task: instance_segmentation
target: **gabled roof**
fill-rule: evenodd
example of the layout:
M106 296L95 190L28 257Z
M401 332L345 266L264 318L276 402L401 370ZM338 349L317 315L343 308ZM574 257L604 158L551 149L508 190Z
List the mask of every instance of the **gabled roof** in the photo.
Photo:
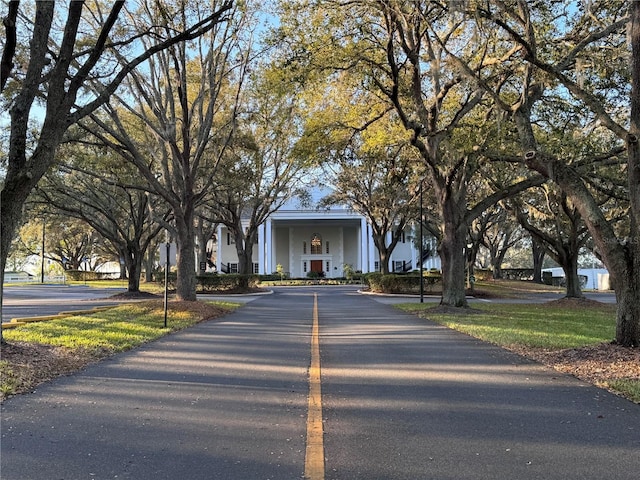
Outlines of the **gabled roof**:
M343 219L359 219L363 217L347 205L333 205L329 207L322 205L322 200L334 191L331 187L317 183L312 185L300 195L295 195L281 207L279 210L271 215L274 220L281 219L298 219L303 218L314 219L342 218Z

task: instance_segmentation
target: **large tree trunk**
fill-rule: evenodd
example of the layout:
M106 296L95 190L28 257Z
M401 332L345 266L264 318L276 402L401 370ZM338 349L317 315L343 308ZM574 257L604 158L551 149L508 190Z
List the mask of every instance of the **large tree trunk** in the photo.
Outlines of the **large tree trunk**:
M465 284L465 243L466 229L461 227L456 222L452 220L450 215L444 216L444 227L442 237L440 250L442 266L442 295L440 303L442 305L456 307L467 307ZM447 211L446 207L443 211Z
M389 263L390 261L390 254L386 245L386 234L378 234L374 231L373 235L374 245L378 251L380 271L385 275L390 273Z
M581 288L580 283L580 279L577 270L577 259L574 259L571 265L567 265L563 266L563 270L565 274L566 288L566 297L571 298L584 298Z
M452 193L450 185L440 185L438 196L443 224L440 251L442 266L442 295L440 304L445 306L460 307L467 307L465 283L466 251L466 242L467 226L460 214L466 211L464 195L456 201L456 196Z
M543 283L542 274L542 270L545 254L546 256L546 251L543 245L533 236L531 237L532 243L533 271L533 282L538 283Z
M252 260L253 254L253 243L246 238L245 237L244 241L239 243L237 238L236 241L236 249L238 257L238 273L244 275L248 275L253 273L253 264ZM243 242L244 244L244 249L242 246Z
M41 176L45 169L40 166L39 171L36 178L27 175L23 169L17 168L13 168L13 165L22 164L19 159L14 159L10 158L4 185L0 194L0 220L1 224L0 233L0 266L1 270L0 277L2 281L0 284L0 316L2 313L2 307L4 274L11 245L14 237L20 226L22 218L22 208L29 194ZM0 328L0 342L3 342L2 330ZM53 153L51 153L51 158L48 158L43 161L52 161Z
M124 256L125 265L128 279L128 292L132 293L136 293L140 291L140 281L143 259L143 252L137 251L134 249L130 248Z
M193 211L189 212L184 212L184 216L176 218L177 242L177 262L176 296L178 300L189 301L197 301L196 290L195 258L195 233L193 225Z
M632 88L631 92L630 127L626 142L628 157L628 183L631 202L630 241L624 246L626 269L614 278L614 283L618 305L617 318L616 339L619 344L630 346L640 346L640 199L640 47L640 1L631 2L630 10L631 18L631 28L629 32L632 52L630 64Z
M464 250L464 238L447 238L446 233L442 240L441 254L442 268L442 294L440 303L441 305L457 307L467 307L464 269L465 265Z
M614 279L617 305L616 342L621 345L632 347L636 347L640 346L640 317L639 313L640 297L640 289L636 282L630 281L631 277L621 274L620 278ZM636 273L639 266L635 265Z

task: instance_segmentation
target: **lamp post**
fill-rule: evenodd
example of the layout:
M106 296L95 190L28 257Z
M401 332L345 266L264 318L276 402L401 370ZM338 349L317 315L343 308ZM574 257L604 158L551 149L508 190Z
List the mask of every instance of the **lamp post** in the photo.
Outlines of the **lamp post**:
M166 241L165 246L166 250L165 267L165 276L164 283L165 281L164 290L164 299L163 303L164 307L164 328L167 328L168 306L168 291L169 269L171 264L170 259L171 248L169 231L167 229L166 236Z
M423 238L423 192L422 179L419 186L419 200L420 204L419 207L420 216L419 225L420 233L419 237L420 241L419 250L419 267L420 283L419 281L420 289L420 303L424 303L424 288L423 265L423 257L424 253Z
M45 220L43 216L42 233L42 241L41 262L41 283L44 284L45 272L45 224Z
M465 259L467 271L466 280L466 286L468 289L473 290L472 277L472 253L473 243L466 243Z

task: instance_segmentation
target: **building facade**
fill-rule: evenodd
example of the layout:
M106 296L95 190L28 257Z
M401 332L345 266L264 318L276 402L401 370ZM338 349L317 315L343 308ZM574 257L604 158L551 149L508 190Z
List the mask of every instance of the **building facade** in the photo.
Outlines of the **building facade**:
M292 278L303 278L313 271L326 278L345 277L345 266L364 273L380 270L379 257L374 244L370 226L364 217L347 206L319 207L319 200L328 192L317 189L312 194L311 200L304 203L299 198L293 198L270 216L259 228L257 245L254 245L253 260L253 272L260 274L276 273L278 264ZM238 258L232 236L222 224L217 231L217 245L212 246L217 272L237 273ZM412 230L407 228L391 257L390 268L394 271L407 271L419 268L419 254L412 240ZM427 269L440 269L439 257L431 257L425 260L423 267Z

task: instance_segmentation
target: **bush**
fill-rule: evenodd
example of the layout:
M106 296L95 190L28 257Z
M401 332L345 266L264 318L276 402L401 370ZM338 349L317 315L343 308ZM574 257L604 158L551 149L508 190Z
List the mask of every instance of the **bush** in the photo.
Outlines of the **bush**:
M210 292L223 291L252 288L256 286L260 281L260 276L251 274L247 275L235 274L217 274L206 274L196 276L197 289L201 292Z
M363 275L363 281L365 285L369 286L372 291L380 291L381 287L381 281L383 274L379 272L372 272Z
M256 287L260 282L260 276L253 274L242 275L240 274L230 274L204 273L206 274L196 275L196 288L199 293L220 292L239 289L244 290ZM176 272L169 272L168 279L168 290L175 290L177 277ZM155 279L160 283L164 283L164 274Z
M371 291L382 293L392 293L396 294L401 293L420 293L420 276L413 274L392 274L384 275L378 271L364 275L365 283L370 287ZM431 291L436 284L440 283L441 277L440 272L423 272L423 285L424 291Z
M112 273L80 270L65 270L65 274L70 280L75 281L91 281L113 279L114 274Z

